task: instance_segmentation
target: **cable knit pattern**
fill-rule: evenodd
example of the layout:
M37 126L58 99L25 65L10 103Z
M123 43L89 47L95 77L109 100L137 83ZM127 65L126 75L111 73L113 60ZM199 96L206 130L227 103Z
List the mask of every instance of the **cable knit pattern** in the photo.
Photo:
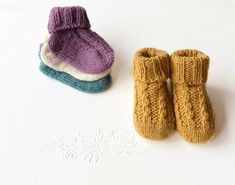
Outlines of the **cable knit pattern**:
M94 81L100 79L104 77L110 73L111 69L109 69L101 73L95 74L84 73L77 68L76 68L68 63L63 61L56 57L55 56L49 49L48 46L48 42L47 40L42 45L41 44L42 48L40 53L42 60L43 63L55 70L58 71L67 73L75 78L76 78L79 80L90 81Z
M51 34L49 38L49 47L51 51L54 55L60 59L65 61L84 72L89 73L100 73L105 71L111 67L114 61L114 52L112 48L107 44L107 42L96 33L89 29L90 25L89 21L86 15L85 9L78 7L67 7L65 8L58 8L52 9L49 18L48 29Z
M169 55L164 51L159 50L152 48L145 48L140 50L134 55L133 64L133 77L135 82L134 95L134 122L135 128L138 133L144 137L151 139L162 139L167 137L174 129L174 118L172 105L167 88L166 80L169 76Z
M209 140L215 133L215 124L214 120L213 113L210 101L207 95L205 84L207 80L209 65L209 57L203 53L199 51L195 50L181 50L174 52L171 56L171 73L173 93L175 115L176 117L176 127L180 134L184 137L186 141L194 143L203 143Z

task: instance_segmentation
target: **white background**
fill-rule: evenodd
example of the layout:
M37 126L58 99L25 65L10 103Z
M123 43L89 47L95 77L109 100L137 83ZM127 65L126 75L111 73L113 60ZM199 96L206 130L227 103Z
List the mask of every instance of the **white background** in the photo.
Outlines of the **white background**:
M58 0L54 1L44 0L37 1L27 0L0 0L0 128L0 185L133 185L222 185L235 185L235 179L235 69L235 0L176 0L146 0L142 1L128 0ZM186 143L176 132L164 141L150 141L143 139L136 134L133 128L132 114L133 110L133 82L130 74L132 54L140 48L149 46L172 52L179 49L190 48L200 50L209 55L211 59L207 89L216 114L217 134L215 139L204 145ZM38 53L39 43L43 41L47 32L47 24L48 16L51 6L79 5L86 8L93 30L100 34L115 50L116 60L112 70L113 85L109 90L101 94L93 95L82 93L47 77L40 73L38 68L39 64Z

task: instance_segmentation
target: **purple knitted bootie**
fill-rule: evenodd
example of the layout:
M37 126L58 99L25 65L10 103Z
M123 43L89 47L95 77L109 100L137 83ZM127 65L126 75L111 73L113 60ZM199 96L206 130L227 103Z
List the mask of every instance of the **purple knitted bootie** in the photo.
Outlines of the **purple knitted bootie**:
M57 57L69 63L75 67L79 68L81 71L89 73L99 73L104 71L110 68L114 61L114 52L112 48L97 34L90 29L90 24L85 9L81 7L56 7L51 10L49 18L48 29L50 34L49 41L49 47L52 53Z

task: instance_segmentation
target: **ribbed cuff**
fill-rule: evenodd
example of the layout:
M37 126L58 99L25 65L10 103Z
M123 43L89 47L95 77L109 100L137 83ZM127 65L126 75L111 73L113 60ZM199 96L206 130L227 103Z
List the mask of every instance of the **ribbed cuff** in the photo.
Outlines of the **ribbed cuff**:
M48 30L50 34L57 31L62 30L70 29L79 27L80 28L90 28L90 23L86 13L86 10L83 8L78 6L76 7L56 7L52 8L50 12L48 26Z
M140 50L134 55L133 62L133 75L134 79L145 81L150 83L153 82L166 80L169 76L170 72L169 71L169 56L167 52L159 50L152 48L144 48Z
M174 84L175 83L185 83L190 85L197 84L202 84L206 82L207 80L209 64L209 57L200 51L187 49L185 50L179 50L175 52L171 55L171 78Z

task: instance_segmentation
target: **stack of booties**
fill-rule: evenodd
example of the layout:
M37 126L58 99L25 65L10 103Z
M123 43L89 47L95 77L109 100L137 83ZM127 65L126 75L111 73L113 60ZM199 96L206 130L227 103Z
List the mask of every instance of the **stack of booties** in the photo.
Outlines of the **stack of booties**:
M161 140L167 137L176 129L185 140L192 143L205 143L215 135L215 123L213 111L206 89L206 83L208 75L209 63L210 61L208 56L201 51L189 49L175 51L171 56L167 52L152 48L142 48L134 55L133 62L133 78L135 83L134 90L134 125L137 132L145 138ZM167 79L171 79L172 98L168 91L167 86Z
M54 7L51 11L49 17L48 30L50 35L40 46L39 56L41 61L40 65L40 69L42 73L61 82L84 92L91 93L97 93L106 90L111 84L111 76L110 74L112 65L114 61L114 52L104 39L90 29L91 26L85 10L84 8L78 6L76 7Z

